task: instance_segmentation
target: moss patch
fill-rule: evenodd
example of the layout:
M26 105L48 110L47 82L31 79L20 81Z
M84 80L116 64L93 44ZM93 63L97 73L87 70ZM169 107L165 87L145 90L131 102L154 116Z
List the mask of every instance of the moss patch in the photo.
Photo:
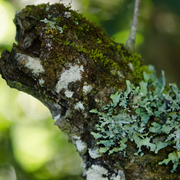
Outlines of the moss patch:
M93 23L90 22L79 13L71 9L71 6L66 7L62 4L56 4L51 5L47 4L43 4L36 6L32 5L28 6L17 14L14 21L17 27L21 29L20 33L15 37L21 46L22 40L21 38L28 34L27 40L32 41L32 46L27 48L27 53L33 53L33 56L36 56L35 52L40 55L41 63L48 74L48 78L44 77L45 83L44 85L50 89L54 87L58 72L69 63L77 62L81 65L84 64L84 57L88 62L88 67L93 74L89 74L89 79L85 79L85 81L91 83L94 76L101 76L100 80L104 85L108 83L114 86L118 86L124 84L123 80L122 80L122 84L120 79L129 79L132 82L137 83L142 80L142 74L145 69L146 71L148 67L142 66L142 59L140 55L127 51L122 44L118 44L113 41L113 39L108 36L103 28L97 26ZM117 83L111 84L110 78L117 79ZM39 48L32 48L38 43ZM33 33L30 36L29 32Z

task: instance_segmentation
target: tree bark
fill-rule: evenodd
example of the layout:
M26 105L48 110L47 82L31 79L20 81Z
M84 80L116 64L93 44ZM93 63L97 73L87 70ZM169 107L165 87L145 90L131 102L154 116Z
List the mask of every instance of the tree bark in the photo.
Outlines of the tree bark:
M115 43L112 38L108 37L103 29L86 20L82 15L61 4L44 4L36 6L28 6L20 12L16 14L14 21L17 29L16 36L17 45L14 43L11 52L4 50L1 56L0 63L0 73L10 87L23 91L35 97L48 107L56 124L63 132L68 134L70 140L76 146L77 150L83 161L83 176L88 180L125 180L176 179L180 178L179 168L172 165L176 164L178 166L180 157L178 148L173 146L169 141L176 142L176 146L179 145L177 139L173 138L166 142L168 134L178 135L179 126L174 132L175 126L168 133L162 130L157 130L157 124L160 124L161 128L166 124L166 120L170 115L162 117L162 113L154 112L156 108L160 109L160 105L152 105L154 114L147 114L146 118L135 109L142 110L139 107L129 106L134 103L136 97L141 98L136 101L141 101L151 94L152 91L158 95L171 90L171 95L161 101L163 112L175 113L173 122L179 122L179 112L178 107L170 110L170 105L176 102L178 104L179 91L173 85L166 89L164 77L157 82L154 71L143 65L141 56L129 51L121 44ZM117 148L117 152L113 149L119 146L117 138L114 137L113 145L102 143L103 140L112 140L109 133L109 137L105 136L112 124L105 125L103 131L99 130L103 123L105 118L118 118L118 112L126 112L126 117L134 119L126 123L122 122L122 129L114 136L125 133L127 137L119 138L121 150ZM157 164L168 158L169 153L177 153L174 161L170 157L166 165ZM135 121L139 122L137 126L139 129L132 129L133 135L128 135L128 129ZM155 90L153 83L161 84L159 91ZM121 102L121 98L125 98L127 107L123 106ZM158 146L159 139L162 139L163 148ZM147 122L142 125L140 119ZM158 99L153 99L151 102L159 101ZM142 128L142 135L140 135L140 128ZM173 96L172 103L169 97ZM124 142L125 148L121 148ZM144 109L149 110L144 105ZM142 143L148 139L148 142ZM155 120L156 124L152 124Z

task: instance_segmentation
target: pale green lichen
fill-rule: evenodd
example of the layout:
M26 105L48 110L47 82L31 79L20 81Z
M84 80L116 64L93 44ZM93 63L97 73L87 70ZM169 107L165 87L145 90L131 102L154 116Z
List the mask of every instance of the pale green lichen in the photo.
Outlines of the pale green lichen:
M63 28L57 25L55 24L57 24L56 21L51 21L45 18L44 20L40 20L40 21L45 23L49 25L49 27L50 27L55 30L58 29L60 33L63 33ZM53 19L56 20L56 18Z
M171 160L173 164L172 172L176 171L177 167L180 163L180 95L180 91L175 84L171 84L167 87L165 86L166 82L163 70L162 73L162 78L158 79L153 66L149 66L148 72L144 72L144 80L140 82L138 86L134 86L129 80L125 81L127 86L125 92L116 93L111 95L112 102L103 107L104 111L100 112L96 109L91 110L91 113L96 113L99 117L99 122L96 126L97 131L91 133L98 141L98 145L100 145L99 152L111 154L119 151L124 152L124 156L126 156L127 141L134 141L138 149L137 153L134 155L145 155L142 149L143 145L156 154L161 150L168 146L173 147L167 158L160 162L159 165L164 164L168 164Z

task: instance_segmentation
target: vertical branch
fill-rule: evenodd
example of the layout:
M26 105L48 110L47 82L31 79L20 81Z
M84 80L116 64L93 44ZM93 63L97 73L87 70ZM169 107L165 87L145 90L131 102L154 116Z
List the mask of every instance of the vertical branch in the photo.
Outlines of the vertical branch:
M135 46L136 32L138 21L139 12L140 6L140 1L142 0L135 0L135 6L133 20L130 33L128 38L126 42L126 46L128 49L133 51Z

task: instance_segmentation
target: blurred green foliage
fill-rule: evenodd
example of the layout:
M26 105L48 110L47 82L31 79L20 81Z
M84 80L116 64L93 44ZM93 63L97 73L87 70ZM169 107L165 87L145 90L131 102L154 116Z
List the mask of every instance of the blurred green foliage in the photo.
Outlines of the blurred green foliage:
M73 145L69 143L66 135L62 134L60 130L55 126L49 112L43 105L33 98L8 87L4 80L0 79L0 180L76 180L80 180L81 169L80 166L80 159ZM179 31L180 25L180 1L158 0L147 0L142 2L140 11L139 22L137 33L136 51L142 54L145 64L153 64L160 73L162 69L166 72L167 82L175 82L180 85L179 79L180 55L180 35ZM72 0L73 4L77 4L79 11L90 20L106 29L109 36L114 37L115 41L124 44L129 34L134 8L134 1L130 0ZM6 48L10 50L14 41L15 32L15 28L12 22L15 12L25 6L25 1L7 0L6 1L0 0L0 52ZM37 3L37 1L29 1L29 4Z

